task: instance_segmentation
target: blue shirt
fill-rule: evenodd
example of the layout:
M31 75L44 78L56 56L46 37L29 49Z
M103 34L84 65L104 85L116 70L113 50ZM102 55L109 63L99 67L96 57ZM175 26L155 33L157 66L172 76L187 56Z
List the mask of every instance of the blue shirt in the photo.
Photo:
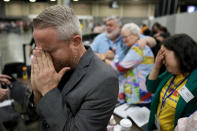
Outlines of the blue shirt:
M122 60L124 57L128 48L125 45L122 40L122 38L120 35L114 43L106 36L106 33L101 33L103 34L98 35L95 39L91 45L92 50L96 53L106 53L108 50L116 48L116 52L115 53L116 59L118 59L118 61Z

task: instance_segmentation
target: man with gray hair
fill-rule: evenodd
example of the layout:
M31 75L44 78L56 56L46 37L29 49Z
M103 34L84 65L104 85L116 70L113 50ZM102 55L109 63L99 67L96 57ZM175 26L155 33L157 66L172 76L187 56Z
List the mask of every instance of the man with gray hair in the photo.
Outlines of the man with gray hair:
M152 44L151 45L155 43L155 40L151 37L142 37L140 33L140 29L139 26L134 23L129 23L124 25L121 31L122 37L123 40L125 44L129 49L122 61L117 62L106 60L105 62L110 65L112 66L112 67L117 73L119 77L119 99L118 99L120 103L126 102L129 104L140 104L148 106L150 106L151 101L152 99L152 95L151 93L147 91L145 83L146 77L151 71L154 64L154 57L152 52L149 46L146 45Z
M107 30L103 33L97 36L91 45L91 47L93 50L101 60L110 59L110 60L114 59L114 55L115 55L117 60L121 60L124 56L127 49L127 48L124 44L122 40L120 32L121 32L122 24L120 18L116 16L112 16L107 18L106 19L105 25L106 23L105 30Z
M34 29L33 36L36 43L36 47L33 52L34 55L32 60L31 83L33 94L29 100L32 101L36 104L36 109L37 113L40 117L40 123L39 130L43 131L98 131L105 130L116 103L117 102L118 88L118 81L116 75L113 70L96 57L90 47L87 51L82 43L82 39L79 21L70 8L64 6L56 5L57 6L52 6L46 9L33 20L33 25ZM34 107L32 102L30 105Z

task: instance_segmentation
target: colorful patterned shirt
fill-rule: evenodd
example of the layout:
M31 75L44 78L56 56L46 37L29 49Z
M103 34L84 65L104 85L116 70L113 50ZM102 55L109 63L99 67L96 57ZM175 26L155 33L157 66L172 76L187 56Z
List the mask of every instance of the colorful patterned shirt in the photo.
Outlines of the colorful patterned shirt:
M150 103L152 99L152 94L148 92L147 91L145 83L145 79L146 77L151 71L154 64L154 57L150 47L146 46L145 47L143 50L139 48L139 46L138 44L134 44L129 50L125 57L124 57L122 61L118 62L112 62L111 64L114 69L118 72L119 76L119 101L124 103L125 99L127 103L132 104L146 103Z

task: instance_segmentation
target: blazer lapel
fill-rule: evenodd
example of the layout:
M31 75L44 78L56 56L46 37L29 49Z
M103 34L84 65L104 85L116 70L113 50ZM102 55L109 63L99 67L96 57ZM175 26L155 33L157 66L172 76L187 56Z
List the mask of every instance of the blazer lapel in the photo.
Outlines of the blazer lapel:
M80 69L82 70L80 72L79 70L74 72L71 77L71 78L64 87L62 91L62 94L65 95L74 87L75 87L76 84L84 77L86 73L85 73L84 69Z
M88 49L86 53L83 55L78 64L77 67L71 76L70 80L67 82L62 91L62 94L63 96L70 92L75 86L75 85L79 83L81 79L85 76L86 73L91 60L91 57L94 55L91 49Z

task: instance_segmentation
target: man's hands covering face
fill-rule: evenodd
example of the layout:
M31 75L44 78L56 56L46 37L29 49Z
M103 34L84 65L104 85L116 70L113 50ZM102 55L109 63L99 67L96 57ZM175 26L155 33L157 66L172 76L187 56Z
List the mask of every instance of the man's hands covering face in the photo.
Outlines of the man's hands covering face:
M40 48L36 47L36 48L33 52L34 56L31 62L32 62L31 77L31 85L34 95L34 102L37 103L39 103L38 102L42 96L43 96L48 92L53 89L56 88L62 77L66 71L70 69L70 67L66 67L61 70L61 71L57 73L55 69L50 55L46 52L45 52Z

